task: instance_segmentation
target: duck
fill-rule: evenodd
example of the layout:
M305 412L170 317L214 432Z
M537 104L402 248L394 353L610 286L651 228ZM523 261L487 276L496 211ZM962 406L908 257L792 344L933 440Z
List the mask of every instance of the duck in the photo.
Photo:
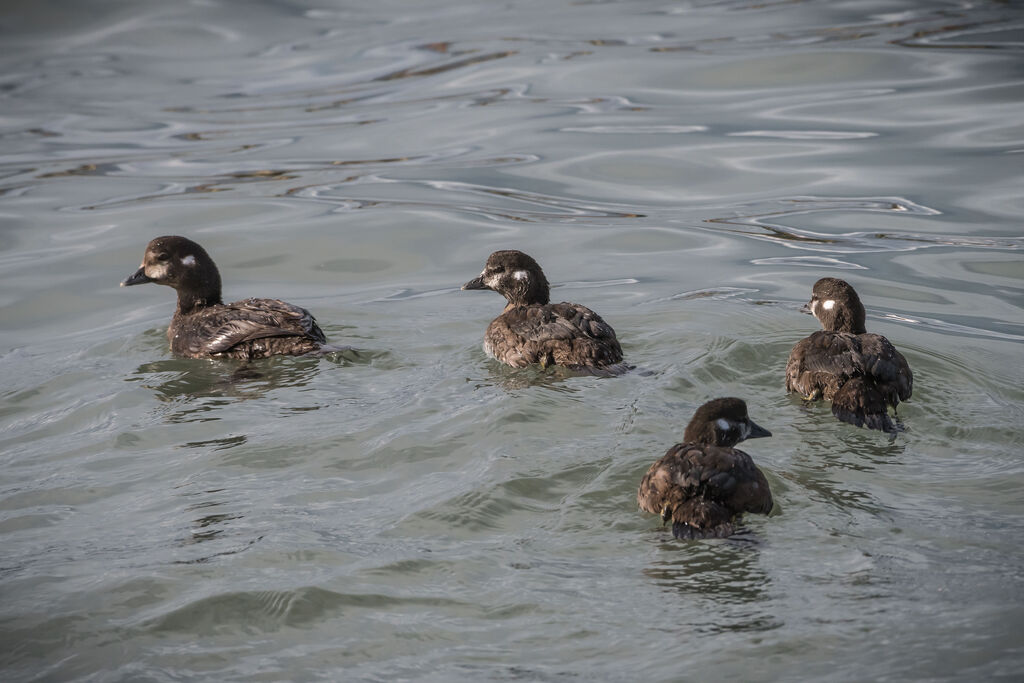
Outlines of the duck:
M518 250L500 250L490 254L480 275L462 286L462 290L492 290L504 296L508 302L503 312L488 325L484 335L483 348L486 354L500 362L515 368L538 364L543 368L554 365L596 374L618 374L629 368L622 364L623 353L613 328L596 313L583 305L568 302L550 303L549 284L541 267L532 257Z
M277 355L300 355L319 350L327 339L309 310L280 300L252 298L227 304L222 301L220 274L213 260L199 244L183 236L160 236L148 242L140 268L120 283L123 288L152 282L176 289L178 300L167 334L172 353L189 358L229 358L249 360Z
M865 325L865 309L853 287L842 279L826 277L818 280L812 288L812 298L801 310L816 316L823 328L796 343L790 353L786 368L786 388L788 392L796 392L809 401L824 399L831 402L833 415L841 421L860 427L894 433L898 430L888 413L889 405L895 410L900 401L907 401L912 395L913 375L907 361L883 335L867 333Z
M671 521L673 534L677 539L690 540L727 537L733 534L742 513L768 514L775 504L767 480L748 454L733 447L742 440L772 436L770 432L749 419L746 403L740 398L728 397L710 400L699 407L685 429L683 442L674 445L648 469L639 486L637 500L641 510L660 516L664 522Z

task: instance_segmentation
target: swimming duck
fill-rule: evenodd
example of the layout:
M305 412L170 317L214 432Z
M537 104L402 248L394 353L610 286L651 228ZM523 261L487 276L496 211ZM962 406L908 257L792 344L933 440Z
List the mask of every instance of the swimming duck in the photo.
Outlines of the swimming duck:
M167 332L171 350L175 354L192 358L221 357L244 359L262 358L273 355L298 355L317 350L327 341L311 313L306 309L275 299L250 299L224 305L221 295L221 280L217 267L204 249L195 242L180 236L162 236L149 241L140 268L122 282L120 286L130 286L152 282L172 287L177 291L178 303Z
M638 504L642 510L661 516L664 522L672 521L673 536L682 539L720 538L733 534L739 516L745 512L767 514L773 508L773 501L767 480L748 454L733 447L744 439L772 436L770 432L750 420L745 402L737 398L717 398L699 407L684 431L684 441L671 447L666 454L651 466L641 481L637 495Z
M483 348L486 354L512 367L521 368L537 362L544 368L552 364L602 374L613 374L624 371L622 350L613 329L597 313L582 305L566 302L553 304L549 302L549 284L539 264L525 253L514 250L503 250L491 253L480 276L462 286L463 290L491 289L503 295L508 302L503 312L489 324L484 336Z
M786 369L786 387L788 392L797 392L808 400L826 399L832 402L832 413L840 420L851 424L889 432L897 430L888 414L888 406L895 407L912 396L913 377L907 361L884 336L867 333L865 326L865 310L855 290L846 282L840 279L828 277L817 281L813 287L811 301L801 310L813 314L820 322L823 329L798 342L791 351Z

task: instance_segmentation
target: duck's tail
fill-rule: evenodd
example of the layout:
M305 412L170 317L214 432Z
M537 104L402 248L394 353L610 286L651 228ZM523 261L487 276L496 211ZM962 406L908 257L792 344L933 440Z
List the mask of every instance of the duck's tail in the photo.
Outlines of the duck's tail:
M846 382L832 397L832 412L837 419L857 426L892 433L899 431L889 415L887 403L883 393L869 378L857 377Z

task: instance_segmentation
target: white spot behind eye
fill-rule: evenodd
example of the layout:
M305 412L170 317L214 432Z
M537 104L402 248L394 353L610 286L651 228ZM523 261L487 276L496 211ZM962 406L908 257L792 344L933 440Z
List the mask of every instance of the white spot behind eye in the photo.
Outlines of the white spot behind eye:
M518 270L513 273L513 277L517 280L525 280L529 278L529 273L524 270Z
M729 421L723 418L718 418L716 421L717 426L723 431L729 431L731 425Z
M181 259L181 263L186 266L194 266L196 262L194 256L190 254L186 256Z
M835 305L835 301L833 300L826 300L823 304L823 308L826 310L831 310Z

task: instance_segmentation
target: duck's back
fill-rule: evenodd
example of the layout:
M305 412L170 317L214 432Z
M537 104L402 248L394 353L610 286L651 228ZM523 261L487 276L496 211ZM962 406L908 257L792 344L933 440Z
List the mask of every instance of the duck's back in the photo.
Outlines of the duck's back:
M674 445L661 459L651 466L643 478L638 491L638 503L642 510L673 520L673 534L681 538L723 537L733 533L732 518L744 512L767 514L772 509L773 501L767 480L746 453L735 448L688 443Z
M220 304L206 307L190 314L176 313L168 330L172 352L189 357L226 357L244 359L264 358L273 355L299 355L316 350L327 340L309 310L275 299L248 299L228 304Z
M564 302L553 304L537 304L510 307L489 325L485 334L484 347L487 353L498 360L514 367L524 367L535 362L544 365L555 364L578 369L601 368L620 363L623 357L621 347L612 328L597 313L582 305Z
M884 336L869 333L857 334L825 331L821 330L797 343L791 351L786 371L786 390L795 391L808 398L822 397L833 402L833 412L837 418L855 425L890 431L893 427L887 413L887 405L896 407L900 401L909 399L912 393L913 375L906 360Z

